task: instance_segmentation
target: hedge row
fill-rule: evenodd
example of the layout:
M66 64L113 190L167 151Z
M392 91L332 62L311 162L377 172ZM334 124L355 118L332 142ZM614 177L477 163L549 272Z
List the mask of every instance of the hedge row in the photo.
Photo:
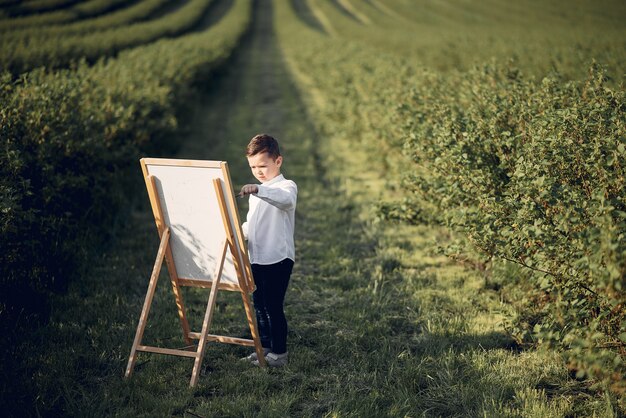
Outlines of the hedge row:
M511 321L511 330L520 344L541 342L569 349L566 356L579 377L609 377L616 391L626 392L624 359L626 355L626 105L624 91L607 88L604 73L599 67L591 67L588 80L581 82L564 82L554 75L538 83L512 68L486 66L467 73L445 78L431 75L413 86L411 97L401 107L407 134L405 150L417 166L406 176L405 187L436 209L425 218L441 223L466 236L473 249L478 249L485 259L515 264L518 268L495 271L516 272L524 278L524 303L518 303L519 315ZM509 282L516 277L503 277Z
M0 82L0 133L2 148L0 155L0 312L5 326L20 316L20 312L35 312L44 310L47 293L66 285L85 261L86 252L83 247L92 248L106 232L128 196L128 168L135 174L141 153L173 138L177 131L177 110L192 96L194 83L210 80L210 74L227 60L249 26L251 7L249 0L237 0L226 15L208 31L173 39L168 39L121 53L119 57L90 66L83 62L74 70L67 69L51 72L40 69L25 74L16 81L6 72Z
M21 0L0 0L0 8L6 8L14 5L20 1Z
M130 25L85 35L55 37L38 40L31 45L26 41L7 42L0 51L0 69L17 74L42 66L50 68L58 68L67 66L73 61L84 58L91 62L105 56L113 56L124 49L151 42L164 37L173 37L181 34L188 30L198 23L202 18L213 0L192 0L175 11L155 20L135 23Z
M0 45L8 45L12 43L19 43L24 45L42 42L52 37L58 38L64 36L83 34L99 31L108 30L137 21L144 20L152 15L167 4L169 0L145 0L126 8L91 19L82 19L76 22L63 25L59 25L33 28L27 28L23 30L17 30L4 34ZM2 27L2 22L0 22L0 31Z
M38 13L42 13L57 9L67 8L79 2L79 0L31 0L33 1L22 2L6 10L10 16L17 16Z
M105 13L116 8L121 7L125 7L125 4L129 3L128 0L90 0L77 4L73 9L78 13L81 18L84 18L92 16L96 16L100 14Z
M291 23L279 26L279 38L300 86L313 103L312 113L323 136L349 138L355 153L365 153L367 168L380 172L390 184L402 186L388 192L402 197L394 203L381 203L380 213L388 218L445 225L470 245L447 249L452 257L482 257L472 264L487 268L488 280L502 283L502 296L517 304L512 295L520 295L525 302L518 305L520 315L510 319L509 330L520 343L546 343L561 349L571 368L580 377L590 377L624 394L626 343L626 215L624 163L626 142L624 87L608 82L603 70L594 65L585 81L566 81L555 74L539 82L504 64L481 65L478 69L434 71L423 68L418 56L404 56L407 47L378 49L385 39L382 35L368 47L368 39L378 36L375 24L351 31L349 20L325 5L326 16L345 32L338 38L307 28L287 5L279 7L279 21ZM456 55L470 57L473 51L461 51ZM622 50L615 60L622 60L626 53ZM458 67L472 67L464 60ZM404 151L408 159L397 157ZM506 54L498 60L507 63Z
M117 8L124 6L127 0L91 0L91 1L80 3L73 7L66 9L54 10L49 12L34 14L2 20L0 20L0 32L12 31L35 26L40 30L42 25L49 25L66 23L112 11Z

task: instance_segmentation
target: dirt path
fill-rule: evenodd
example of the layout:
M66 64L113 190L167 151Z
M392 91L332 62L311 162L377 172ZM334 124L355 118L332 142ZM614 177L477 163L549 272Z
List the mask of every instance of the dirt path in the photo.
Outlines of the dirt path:
M292 147L290 143L298 143L302 138L294 138L292 130L296 127L308 125L303 104L291 82L277 44L272 26L272 3L266 0L257 2L253 25L246 40L237 52L227 70L216 79L212 79L204 87L206 91L197 107L190 123L190 135L180 152L180 157L211 158L229 158L229 163L236 168L231 170L235 181L252 178L246 174L238 173L238 169L247 167L245 160L241 158L248 140L255 134L261 132L270 133L281 140L287 154ZM315 136L314 132L308 131L308 137Z
M292 80L278 46L272 26L272 0L259 0L256 7L255 17L250 33L226 71L222 75L205 86L206 92L196 108L189 124L190 133L179 154L180 158L227 159L235 186L255 181L249 172L244 153L248 140L256 133L269 133L279 139L285 160L283 172L287 178L295 179L299 187L296 233L297 259L286 302L287 313L290 317L290 338L295 345L304 342L317 351L330 330L320 333L320 327L336 315L342 315L342 309L351 309L354 302L346 302L344 298L350 298L349 290L359 284L366 284L368 272L360 272L358 279L345 274L359 271L365 257L373 257L376 245L372 237L362 233L364 228L355 218L352 206L324 175L322 160L316 145L320 139L307 114L306 108ZM312 357L316 355L305 350L295 354ZM241 202L242 220L247 208L246 202ZM335 312L326 318L319 313L323 311ZM316 334L320 340L311 339ZM336 323L332 328L342 326Z

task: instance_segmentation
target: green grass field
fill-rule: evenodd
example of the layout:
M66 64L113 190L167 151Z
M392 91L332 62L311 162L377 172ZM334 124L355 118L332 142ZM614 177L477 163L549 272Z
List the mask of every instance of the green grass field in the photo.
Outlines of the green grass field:
M107 96L98 84L80 84L87 104L92 86L112 110L107 118L124 121L106 131L106 153L119 146L126 153L113 160L125 174L124 203L106 223L88 230L111 237L92 246L93 237L77 235L78 268L64 290L44 292L49 301L49 318L35 322L35 316L14 317L3 298L0 314L16 322L0 328L6 336L0 355L0 408L3 416L360 417L625 417L624 396L589 378L576 378L559 349L519 345L505 328L521 294L469 264L444 256L438 248L454 241L455 235L443 226L401 224L380 219L379 204L402 198L401 177L410 164L401 153L403 136L394 112L403 93L403 82L419 80L420 69L454 77L476 64L495 59L517 59L521 69L539 78L558 67L569 80L582 78L593 55L610 71L612 87L621 92L626 50L626 7L620 2L499 1L313 0L253 1L248 30L236 43L221 32L215 35L227 40L208 47L208 31L231 13L246 14L248 1L213 0L203 21L210 22L172 40L126 42L134 47L107 61L39 77L72 78L72 71L80 71L81 79L119 72L119 90ZM143 155L228 161L235 187L253 181L243 152L250 137L262 131L279 138L285 161L282 172L299 185L296 221L296 262L285 304L289 325L289 365L282 369L259 369L239 360L248 353L247 348L209 343L198 386L189 388L192 360L141 353L133 377L127 380L123 376L159 242L138 162ZM167 273L163 270L146 330L145 343L173 348L185 346ZM249 335L239 294L220 291L211 332L245 337ZM225 56L214 66L173 54L188 40ZM185 288L185 299L192 328L199 328L209 291ZM2 142L17 142L16 113L2 112ZM13 199L9 192L3 195L3 234L8 234ZM9 26L12 2L0 2L0 27ZM41 127L24 124L20 134L36 143ZM137 147L124 135L133 122L143 136ZM68 146L60 165L87 156ZM144 56L168 69L154 75L143 63ZM3 108L12 109L17 97L3 92ZM19 76L7 72L4 76L19 94ZM8 168L0 185L9 191L13 185ZM132 73L143 69L146 73L140 84ZM124 98L126 107L115 108L117 96ZM86 126L89 114L75 123ZM171 60L157 59L169 50ZM146 113L123 113L144 107ZM123 82L133 87L126 97ZM185 91L182 97L168 85ZM3 71L15 67L5 61ZM70 131L80 136L82 127Z

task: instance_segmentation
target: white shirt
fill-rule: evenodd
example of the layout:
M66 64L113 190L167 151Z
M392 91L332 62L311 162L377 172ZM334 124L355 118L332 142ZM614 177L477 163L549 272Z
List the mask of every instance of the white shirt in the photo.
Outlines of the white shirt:
M246 222L242 226L244 236L248 241L248 250L251 263L265 265L277 263L287 258L295 261L294 229L295 225L295 212L297 197L297 186L295 182L286 179L280 174L271 180L258 186L258 193L249 195L249 209Z

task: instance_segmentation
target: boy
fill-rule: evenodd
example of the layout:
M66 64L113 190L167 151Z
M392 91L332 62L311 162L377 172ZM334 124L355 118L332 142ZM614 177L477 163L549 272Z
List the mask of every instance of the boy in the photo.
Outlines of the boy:
M265 134L260 134L252 138L246 149L246 156L253 175L262 184L245 184L238 195L243 196L249 195L249 209L246 222L241 226L248 243L248 250L256 289L253 294L253 299L261 341L268 365L272 367L280 367L287 364L287 323L284 312L284 300L295 258L294 235L295 213L297 197L297 185L292 181L284 178L280 171L282 160L277 139ZM256 352L245 358L258 365Z

